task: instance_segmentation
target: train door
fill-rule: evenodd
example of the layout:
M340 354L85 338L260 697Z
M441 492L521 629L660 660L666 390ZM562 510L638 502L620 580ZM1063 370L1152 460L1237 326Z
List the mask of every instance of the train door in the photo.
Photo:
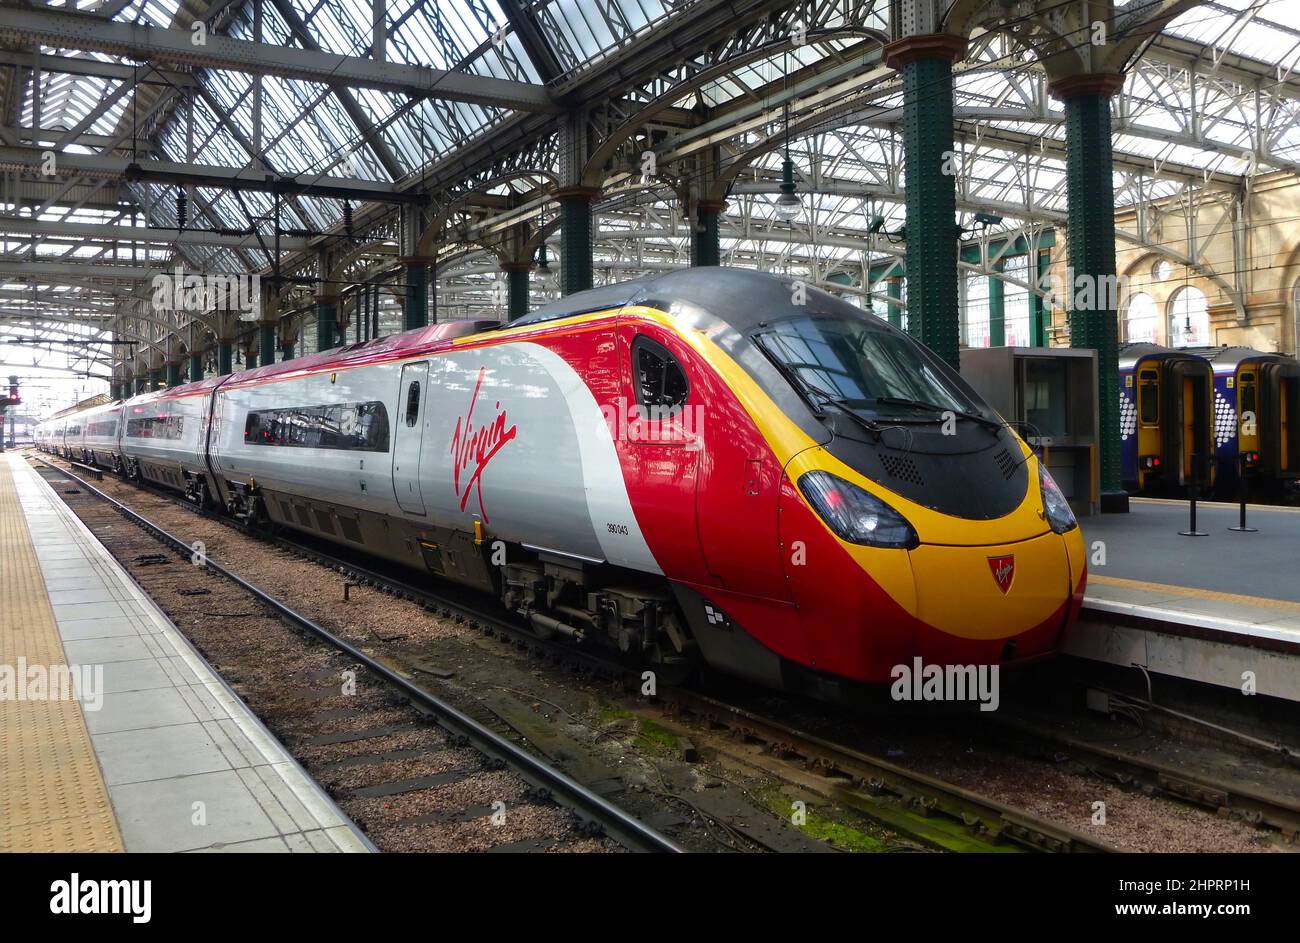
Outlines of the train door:
M1198 455L1196 447L1197 427L1195 377L1185 375L1182 379L1182 447L1181 464L1185 478L1192 473L1193 461L1198 458L1203 459L1203 454Z
M1138 373L1138 425L1139 485L1142 490L1146 490L1148 477L1159 478L1163 452L1160 431L1161 409L1161 393L1160 370L1153 364L1140 366Z
M1170 485L1186 485L1194 479L1194 461L1199 469L1201 483L1208 486L1213 480L1213 457L1210 441L1210 406L1209 393L1212 381L1212 370L1206 361L1188 358L1166 360L1166 393L1169 397L1168 421L1165 425L1166 461L1178 463L1177 475L1171 475L1168 480Z
M1238 454L1257 452L1260 448L1260 424L1264 417L1261 416L1258 378L1254 366L1239 369L1237 378L1238 420Z
M652 547L675 578L696 582L711 582L696 533L695 491L706 431L697 424L710 392L704 388L710 378L695 365L690 351L670 332L654 324L620 320L617 330L620 391L608 395L619 403L618 427L614 432L629 490L636 498L638 521Z
M425 425L424 406L427 394L429 364L427 360L403 365L399 387L398 412L394 422L393 483L395 497L400 508L409 513L422 515L426 513L420 474L423 432Z
M1298 470L1296 462L1300 441L1300 423L1296 412L1300 405L1300 368L1293 362L1263 364L1259 369L1260 426L1255 448L1261 453L1263 469L1271 477L1295 477Z

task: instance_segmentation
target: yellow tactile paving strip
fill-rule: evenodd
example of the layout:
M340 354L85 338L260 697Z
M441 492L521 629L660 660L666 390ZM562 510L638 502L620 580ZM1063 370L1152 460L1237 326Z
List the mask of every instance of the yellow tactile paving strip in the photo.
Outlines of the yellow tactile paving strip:
M1229 593L1194 587L1143 581L1090 574L1088 579L1089 585L1104 585L1142 590L1157 594L1176 595L1199 599L1225 602L1240 605L1279 610L1292 613L1300 613L1300 603L1294 601Z
M0 700L0 851L123 851L122 840L79 704L74 700ZM16 673L21 657L27 666L64 665L66 658L9 465L0 460L0 663Z

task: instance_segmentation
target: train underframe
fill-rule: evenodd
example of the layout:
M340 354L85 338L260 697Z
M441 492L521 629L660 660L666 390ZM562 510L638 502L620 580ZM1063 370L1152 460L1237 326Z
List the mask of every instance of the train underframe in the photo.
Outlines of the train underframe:
M414 521L307 498L261 486L255 481L223 480L225 513L251 526L281 527L362 551L497 598L507 610L522 618L540 638L560 637L617 650L629 658L677 677L687 674L699 660L698 646L666 579L541 548L501 540L482 530L473 532L420 524ZM205 474L186 472L185 495L196 503L211 502Z

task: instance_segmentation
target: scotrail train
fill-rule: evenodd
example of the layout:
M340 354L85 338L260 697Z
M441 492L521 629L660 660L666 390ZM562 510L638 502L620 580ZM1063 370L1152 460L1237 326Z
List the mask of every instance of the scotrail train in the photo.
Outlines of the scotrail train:
M449 322L145 395L45 423L40 445L180 492L239 517L314 534L493 594L542 634L606 643L662 666L707 665L773 686L822 691L842 679L885 684L898 664L1019 664L1055 654L1081 605L1086 575L1083 541L1066 499L1033 453L954 371L909 336L833 296L810 288L799 305L788 278L715 268L671 273L574 294L511 323Z

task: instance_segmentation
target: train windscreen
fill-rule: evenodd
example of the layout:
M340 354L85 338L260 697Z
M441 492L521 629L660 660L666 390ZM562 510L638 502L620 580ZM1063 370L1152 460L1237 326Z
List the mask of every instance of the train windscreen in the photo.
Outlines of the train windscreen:
M874 418L895 418L940 410L983 415L986 410L945 377L910 338L853 318L805 316L784 320L755 335L758 345L804 388Z

